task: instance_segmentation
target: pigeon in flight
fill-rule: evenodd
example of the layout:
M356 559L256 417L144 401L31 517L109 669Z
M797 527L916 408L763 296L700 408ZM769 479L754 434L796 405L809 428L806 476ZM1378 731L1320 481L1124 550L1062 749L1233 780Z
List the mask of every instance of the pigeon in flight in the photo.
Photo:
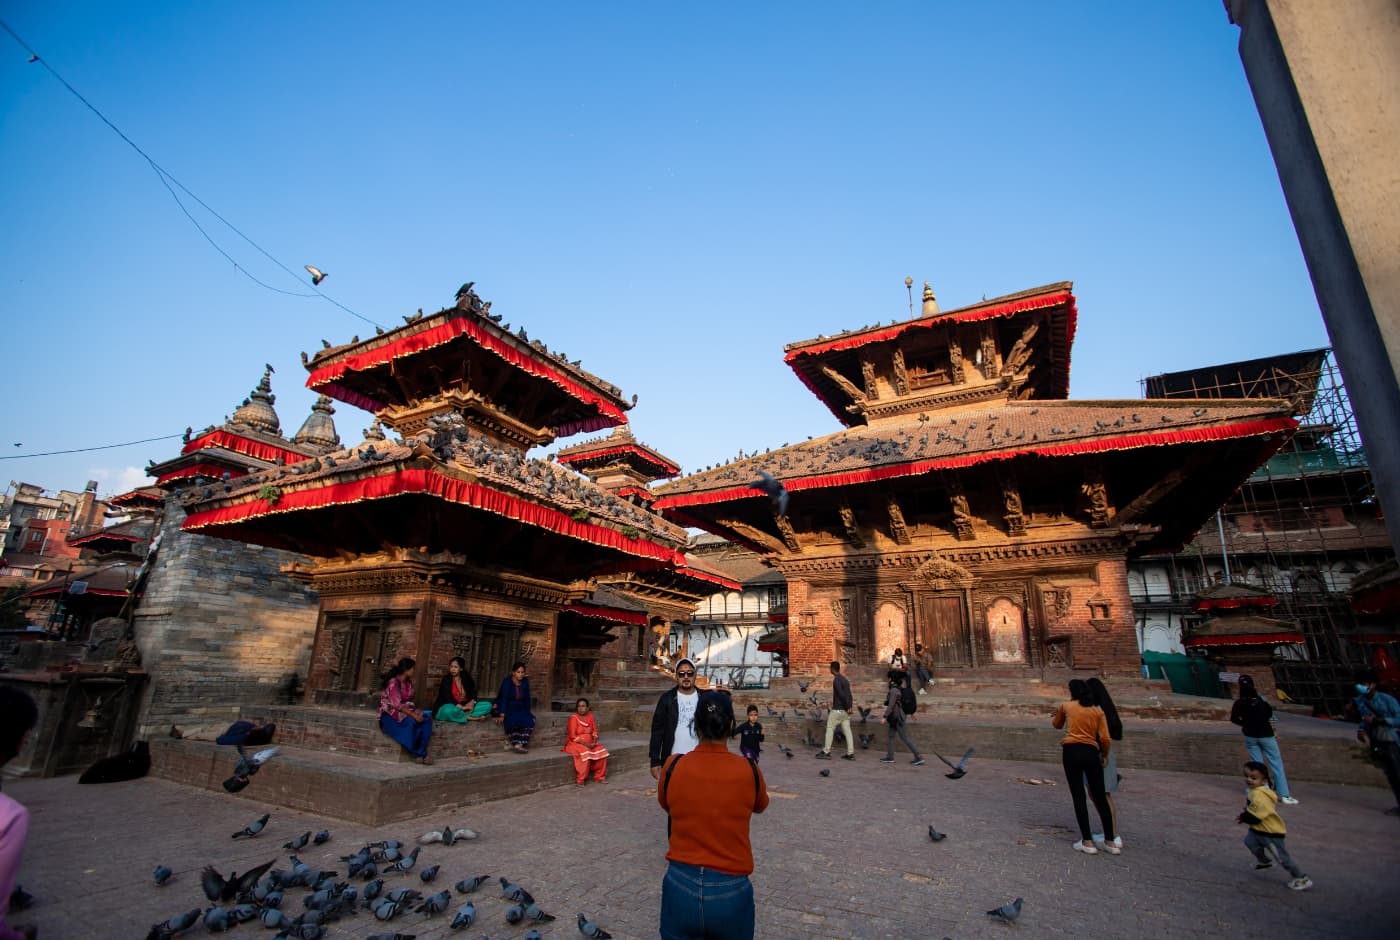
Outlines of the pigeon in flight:
M1023 899L1019 897L1013 901L986 912L989 916L1009 922L1015 922L1022 912Z
M612 940L612 935L591 920L582 913L577 914L577 923L579 932L584 936L596 940Z
M459 841L469 840L477 838L477 832L468 828L454 828L446 825L442 830L436 830L425 833L418 838L417 842L421 845L440 843L446 846L450 846Z
M952 769L951 773L944 775L950 779L958 779L966 774L966 764L974 752L974 748L969 748L965 753L959 762L955 765L940 755L936 755L943 762Z
M273 861L251 869L241 876L232 871L227 879L223 878L213 866L206 866L201 873L201 886L207 898L212 902L228 901L252 892L260 878L271 868Z
M860 723L867 723L873 707L861 706L857 708L860 715Z
M270 817L269 813L264 815L250 823L239 832L233 833L231 838L236 839L243 837L254 837L262 832Z
M859 736L860 745L862 749L869 749L870 745L874 742L876 735L874 734L860 734Z
M936 830L932 824L928 828L928 833L931 841L936 843L942 841L947 838L947 835Z
M230 793L237 792L247 786L252 776L257 773L264 764L278 753L279 749L275 747L265 748L250 754L241 745L237 745L239 759L233 771L233 776L223 782L224 789Z
M760 490L769 496L773 507L777 515L781 517L786 517L789 498L788 492L781 482L765 471L758 469L759 479L749 484L748 488Z
M311 265L304 265L305 269L311 276L313 286L318 286L327 277L326 273Z

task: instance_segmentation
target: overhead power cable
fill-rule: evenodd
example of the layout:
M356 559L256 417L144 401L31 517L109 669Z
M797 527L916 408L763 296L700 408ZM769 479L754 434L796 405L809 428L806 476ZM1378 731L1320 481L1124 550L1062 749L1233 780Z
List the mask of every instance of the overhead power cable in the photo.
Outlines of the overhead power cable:
M0 25L30 56L29 62L39 64L122 140L144 159L157 175L182 212L212 247L230 262L236 271L267 290L294 297L319 297L366 323L379 327L378 323L362 315L316 288L311 292L297 292L279 289L255 277L214 240L189 211L171 185L182 191L271 262L299 283L302 279L300 275L284 264L220 214L159 164L78 91L1 18Z
M120 448L159 441L169 440L182 437L182 433L168 435L122 443L37 453L6 455L0 455L0 460L20 459L72 454Z

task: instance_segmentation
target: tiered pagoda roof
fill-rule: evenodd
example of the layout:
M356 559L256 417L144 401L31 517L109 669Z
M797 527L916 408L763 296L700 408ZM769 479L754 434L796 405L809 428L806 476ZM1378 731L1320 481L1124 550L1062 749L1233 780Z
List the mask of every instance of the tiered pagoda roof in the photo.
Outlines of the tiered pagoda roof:
M912 320L791 344L784 358L848 428L833 434L757 454L656 487L654 508L676 520L771 553L799 552L795 533L830 530L837 507L843 516L834 531L861 545L860 529L875 527L903 545L919 530L930 537L957 527L959 539L970 538L972 522L961 488L966 469L994 468L976 479L992 492L980 496L989 517L1019 537L1037 505L1053 523L1063 508L1079 505L1080 521L1099 526L1132 524L1137 551L1177 547L1296 427L1286 403L1272 399L1066 401L1077 305L1067 281L941 313L927 290L924 315ZM789 518L776 515L768 496L751 486L762 470L776 478L789 493Z
M1214 615L1186 631L1182 644L1188 648L1239 647L1247 646L1272 647L1280 644L1304 642L1304 636L1295 623L1263 616L1260 612L1277 606L1277 599L1267 592L1247 585L1230 583L1217 585L1197 593L1193 605L1197 611L1214 612Z
M562 448L556 455L557 462L576 470L623 497L636 497L648 503L653 497L645 484L653 481L678 476L681 470L676 464L655 450L636 440L627 426L618 426L610 435Z
M124 515L128 513L150 512L160 509L164 500L164 492L157 486L146 486L137 488L111 498L106 502L120 512L108 514Z
M272 368L267 366L258 385L232 416L219 426L211 426L198 433L187 429L180 455L160 463L151 462L146 473L156 478L156 487L167 488L198 479L236 478L254 471L307 460L336 449L339 443L330 414L329 402L318 401L313 407L313 413L294 440L289 441L281 435L270 380Z
M405 316L405 325L362 341L357 336L348 344L326 347L309 359L303 352L310 388L376 414L385 425L408 435L423 429L433 416L457 412L479 431L520 449L551 443L556 438L625 424L630 405L616 388L536 340L532 342L523 326L515 334L467 284L459 290L456 304L432 314Z

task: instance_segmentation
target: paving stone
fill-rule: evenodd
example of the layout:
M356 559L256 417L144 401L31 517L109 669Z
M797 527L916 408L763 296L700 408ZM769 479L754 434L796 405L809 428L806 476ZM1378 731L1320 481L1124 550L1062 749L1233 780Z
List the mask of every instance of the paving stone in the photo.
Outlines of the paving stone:
M1400 820L1384 816L1391 795L1381 788L1302 783L1294 788L1301 804L1284 808L1290 852L1317 883L1310 892L1290 892L1279 870L1256 872L1234 819L1243 804L1243 782L1235 777L1142 770L1127 771L1117 801L1125 847L1122 856L1084 856L1069 849L1075 823L1062 773L1057 765L973 759L967 777L950 782L937 766L879 765L872 756L830 766L831 778L821 778L813 760L775 760L765 753L763 765L773 797L770 810L753 821L759 938L810 938L1025 937L1394 937L1393 892L1400 865ZM140 936L153 922L206 903L197 882L203 864L241 871L270 859L287 868L283 843L308 830L332 829L333 841L300 854L309 864L330 867L368 840L391 837L407 840L448 823L478 829L480 839L450 847L426 846L419 865L442 863L442 885L476 874L505 875L527 887L559 920L542 931L546 937L576 937L572 915L584 910L618 937L654 938L666 846L665 823L647 770L613 774L608 784L551 790L451 811L422 806L417 820L373 828L257 803L257 779L238 799L158 779L79 787L74 777L7 782L6 792L30 806L33 819L21 880L38 901L12 922L37 925L44 940ZM331 926L327 937L361 938L389 929L428 939L452 936L448 916L403 915L387 926L363 914ZM484 889L475 896L480 913L471 937L519 938L528 928L507 926L498 892ZM1015 928L992 922L984 912L1021 895L1026 910ZM274 814L262 836L234 841L229 836L265 810ZM163 889L149 883L156 863L172 866L177 876ZM950 836L940 844L926 838L930 822ZM264 936L261 926L241 926L233 936ZM287 910L299 913L301 892L288 892ZM1056 786L1027 786L1016 778L1051 779Z

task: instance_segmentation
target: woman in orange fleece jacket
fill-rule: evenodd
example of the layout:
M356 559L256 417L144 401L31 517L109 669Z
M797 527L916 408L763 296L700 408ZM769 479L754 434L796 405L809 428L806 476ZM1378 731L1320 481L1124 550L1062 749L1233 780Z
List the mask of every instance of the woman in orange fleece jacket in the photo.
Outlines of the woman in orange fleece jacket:
M660 777L657 801L670 815L669 863L663 883L659 933L663 940L752 940L755 928L755 905L749 875L754 868L749 832L750 815L763 812L770 802L762 775L755 762L729 752L727 744L734 722L732 703L727 692L709 691L700 694L693 726L699 743L691 752L668 758Z
M1052 717L1053 728L1067 730L1062 742L1062 760L1082 840L1072 843L1074 850L1093 855L1099 851L1092 838L1086 801L1085 788L1086 783L1102 824L1105 840L1101 848L1109 854L1118 855L1122 851L1115 843L1113 811L1106 797L1103 768L1111 748L1111 738L1105 714L1094 702L1093 696L1085 680L1073 679L1068 683L1072 700L1059 706Z

